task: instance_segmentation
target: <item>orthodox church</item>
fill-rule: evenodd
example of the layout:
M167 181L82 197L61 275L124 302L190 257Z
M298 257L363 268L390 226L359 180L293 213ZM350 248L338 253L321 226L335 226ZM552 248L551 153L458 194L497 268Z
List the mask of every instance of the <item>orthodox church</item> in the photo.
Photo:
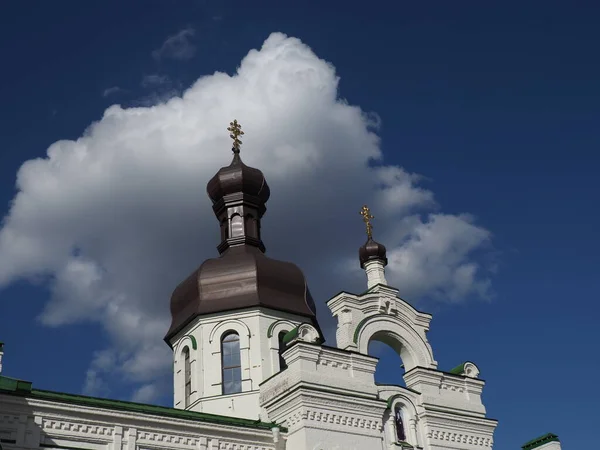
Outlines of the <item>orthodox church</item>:
M497 421L488 417L480 396L484 386L475 363L468 361L449 371L439 370L427 336L432 315L417 310L398 296L398 290L386 284L386 248L372 238L371 215L366 205L361 212L367 228L367 240L359 250L359 262L366 275L366 290L359 294L340 292L326 303L337 321L336 346L326 345L317 318L315 304L302 271L294 264L267 257L261 235L261 223L271 191L261 171L244 164L240 158L241 128L235 120L228 129L233 140L233 160L208 182L207 189L221 232L217 258L206 260L174 290L170 303L172 322L164 339L173 351L174 404L172 408L35 389L30 382L0 375L0 450L49 449L98 450L381 450L404 449L441 450L491 450ZM405 386L376 384L374 374L378 359L367 354L370 341L380 341L392 347L403 360ZM525 444L522 450L561 450L558 436L549 433ZM0 372L4 348L0 343Z

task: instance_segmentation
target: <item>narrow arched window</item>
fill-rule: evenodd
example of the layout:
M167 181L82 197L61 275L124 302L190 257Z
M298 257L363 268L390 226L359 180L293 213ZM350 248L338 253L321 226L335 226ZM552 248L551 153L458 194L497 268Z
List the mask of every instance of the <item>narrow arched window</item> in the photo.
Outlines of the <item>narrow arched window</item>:
M183 350L184 364L184 402L185 408L190 407L191 391L191 371L190 352L188 346Z
M394 419L396 431L396 435L397 441L406 442L406 437L403 419L402 414L402 409L400 405L396 405L394 412Z
M243 220L241 216L236 214L231 219L231 237L235 237L242 236L244 233L244 225Z
M283 341L284 336L287 334L287 331L283 331L278 334L278 345L279 361L279 365L280 371L286 369L287 365L283 356L282 356L285 350L285 344Z
M222 363L222 390L223 394L227 394L238 393L242 391L241 374L240 341L239 336L236 332L229 332L223 336L221 343Z

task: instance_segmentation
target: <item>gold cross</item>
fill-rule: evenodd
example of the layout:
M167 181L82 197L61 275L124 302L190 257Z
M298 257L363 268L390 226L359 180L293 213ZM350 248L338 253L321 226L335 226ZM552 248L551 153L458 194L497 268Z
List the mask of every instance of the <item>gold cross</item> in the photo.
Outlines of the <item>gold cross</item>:
M360 214L363 218L364 223L365 221L367 235L370 240L372 237L372 228L371 219L375 219L373 215L371 215L369 207L365 205L361 208Z
M234 153L239 153L242 142L238 137L244 135L244 133L241 129L241 125L235 119L227 129L230 133L230 136L233 140L233 149Z

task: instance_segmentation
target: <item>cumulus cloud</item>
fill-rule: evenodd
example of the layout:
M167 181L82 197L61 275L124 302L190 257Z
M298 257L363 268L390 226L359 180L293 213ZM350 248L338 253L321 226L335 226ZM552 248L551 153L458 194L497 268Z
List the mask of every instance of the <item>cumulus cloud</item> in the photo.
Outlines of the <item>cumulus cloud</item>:
M425 220L415 216L404 219L409 226L405 230L405 234L398 243L392 242L391 250L388 254L390 279L410 298L418 298L428 295L440 300L452 302L462 301L471 294L487 300L490 295L490 279L479 277L482 268L472 256L476 250L486 248L489 244L491 236L489 231L475 225L471 216L465 215L430 214Z
M190 59L194 56L196 48L192 41L196 31L192 28L187 28L180 31L176 34L168 37L164 42L160 48L153 51L152 54L156 61L167 58L178 60L186 60Z
M131 401L135 402L144 403L151 403L155 401L160 395L160 388L155 384L146 384L135 390L132 396Z
M205 184L219 168L231 162L230 141L226 127L235 117L246 132L241 156L247 164L262 169L273 191L263 223L263 235L269 256L296 262L304 269L317 302L323 327L331 330L332 322L323 302L341 289L363 291L365 283L357 261L357 249L365 239L358 211L364 202L374 206L376 237L389 247L389 280L408 300L428 297L457 301L489 295L489 277L476 256L490 240L490 232L477 225L471 216L442 214L432 192L421 186L422 177L395 166L385 165L376 132L379 119L338 97L338 78L332 65L318 58L302 41L275 32L258 49L249 51L234 75L219 73L201 77L181 95L148 107L123 108L114 104L76 140L57 141L49 147L46 157L24 162L17 175L17 193L0 231L0 287L23 278L41 277L48 279L52 296L39 318L50 327L85 321L99 323L110 337L111 347L96 354L86 377L86 392L103 392L105 375L113 373L139 386L135 399L148 399L156 396L156 380L170 371L170 349L161 341L169 325L168 302L172 289L205 259L215 256L220 233L205 192Z
M124 90L117 86L113 86L113 87L108 88L103 91L103 97L107 97L121 92Z

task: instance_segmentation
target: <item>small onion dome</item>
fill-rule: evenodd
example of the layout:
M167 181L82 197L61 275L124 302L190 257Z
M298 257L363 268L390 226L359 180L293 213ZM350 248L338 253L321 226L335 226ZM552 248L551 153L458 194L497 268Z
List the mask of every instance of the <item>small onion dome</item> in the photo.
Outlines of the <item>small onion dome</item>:
M230 165L222 168L215 175L207 184L207 192L211 200L214 204L228 195L233 194L240 193L252 196L258 198L264 205L270 197L270 189L262 172L258 169L250 167L244 164L239 156L239 152L234 150L234 156Z
M369 261L375 260L379 260L383 262L384 266L387 265L386 248L384 245L378 243L371 238L369 238L365 244L359 248L359 257L361 266L364 270L364 264Z

